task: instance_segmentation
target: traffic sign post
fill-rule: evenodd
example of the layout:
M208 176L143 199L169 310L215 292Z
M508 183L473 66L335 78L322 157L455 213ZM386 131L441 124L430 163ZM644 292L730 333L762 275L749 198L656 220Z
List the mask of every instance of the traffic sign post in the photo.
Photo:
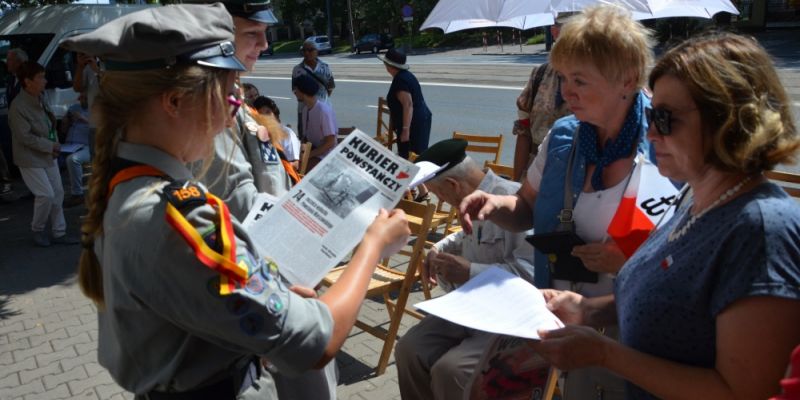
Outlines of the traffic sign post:
M403 18L403 21L408 23L408 32L409 40L407 43L407 47L406 52L411 49L412 45L413 35L413 8L410 4L406 4L401 7L401 14Z

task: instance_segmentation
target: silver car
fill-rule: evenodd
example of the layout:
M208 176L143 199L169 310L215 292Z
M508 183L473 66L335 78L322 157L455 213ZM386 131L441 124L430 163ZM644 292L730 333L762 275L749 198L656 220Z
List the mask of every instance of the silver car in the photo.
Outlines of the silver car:
M311 36L306 39L306 41L313 41L316 45L318 49L319 54L330 54L332 51L331 45L328 36L323 35L321 36ZM300 49L302 50L302 45Z

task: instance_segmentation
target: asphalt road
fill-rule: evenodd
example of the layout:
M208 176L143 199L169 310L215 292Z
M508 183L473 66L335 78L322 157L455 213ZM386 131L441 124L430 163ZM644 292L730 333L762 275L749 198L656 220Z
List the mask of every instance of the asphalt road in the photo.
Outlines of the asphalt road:
M433 114L432 143L450 137L454 130L490 135L502 133L504 137L504 147L500 162L511 165L513 158L514 137L510 132L516 113L515 100L527 80L533 66L547 61L541 45L524 46L522 53L518 47L506 48L517 53L497 54L490 48L485 54L481 48L437 52L408 56L408 62L421 83L426 101ZM380 61L372 54L352 55L337 54L322 57L333 69L337 85L332 100L339 127L354 126L370 134L376 133L377 97L386 95L390 82L390 77ZM283 56L262 59L256 66L254 73L244 80L255 84L262 94L272 97L281 109L283 122L296 126L296 101L290 90L291 68L301 60L298 56ZM758 38L775 59L782 79L791 98L795 120L800 122L800 52L788 33ZM800 164L779 168L800 173Z
M466 87L423 86L423 92L427 103L434 115L430 144L451 137L454 130L483 134L495 134L502 133L504 137L504 149L501 155L503 164L512 164L514 139L510 132L513 121L516 117L515 101L519 89L478 89ZM372 135L376 132L377 120L377 100L379 96L385 96L390 82L337 82L337 87L331 98L339 127L356 127ZM261 93L266 93L274 99L281 110L281 121L296 127L296 101L290 90L290 81L286 79L254 79L250 81L257 86Z

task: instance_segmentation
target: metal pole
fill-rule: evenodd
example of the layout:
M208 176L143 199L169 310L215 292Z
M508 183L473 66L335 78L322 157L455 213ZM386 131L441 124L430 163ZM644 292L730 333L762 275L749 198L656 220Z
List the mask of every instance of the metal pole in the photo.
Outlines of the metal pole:
M352 11L351 0L347 0L348 9L349 21L350 23L351 45L354 49L355 47L355 39L353 21L353 16Z
M333 31L333 18L331 10L332 9L331 4L332 0L326 0L327 26L327 33L330 43L332 49L334 48Z

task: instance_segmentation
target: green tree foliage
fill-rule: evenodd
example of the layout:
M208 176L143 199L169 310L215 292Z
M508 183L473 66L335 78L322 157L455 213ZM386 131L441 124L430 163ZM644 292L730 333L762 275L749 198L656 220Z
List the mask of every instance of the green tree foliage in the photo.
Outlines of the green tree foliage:
M413 32L416 34L419 27L435 5L438 0L350 0L355 35L358 37L366 33L388 32L397 35L407 34L408 24L403 22L401 8L406 4L411 5L414 11ZM272 0L281 16L282 23L297 29L304 24L310 24L309 28L321 34L327 31L327 16L325 12L325 0ZM343 38L349 37L348 0L332 0L333 25L337 35Z

